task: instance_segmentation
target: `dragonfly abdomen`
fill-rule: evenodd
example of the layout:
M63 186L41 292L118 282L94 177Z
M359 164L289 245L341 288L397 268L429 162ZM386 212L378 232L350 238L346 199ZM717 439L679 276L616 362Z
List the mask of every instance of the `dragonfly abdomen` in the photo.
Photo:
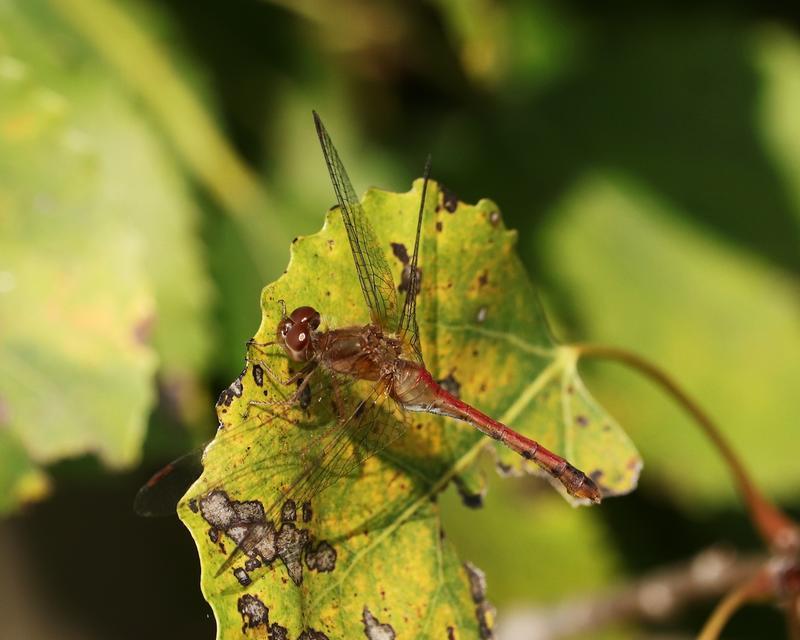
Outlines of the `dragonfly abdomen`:
M563 458L550 451L539 443L520 434L457 398L441 387L424 368L409 362L397 378L395 384L395 397L408 410L426 412L451 417L471 424L490 437L501 442L526 459L534 461L553 478L559 481L569 494L577 498L597 503L601 501L601 493L594 481Z

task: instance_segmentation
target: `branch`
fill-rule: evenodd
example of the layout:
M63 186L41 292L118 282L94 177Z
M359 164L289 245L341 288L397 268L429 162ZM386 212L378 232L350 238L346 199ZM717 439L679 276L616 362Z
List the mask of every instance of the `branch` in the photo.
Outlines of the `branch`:
M636 354L619 348L585 344L574 346L579 356L621 362L635 369L656 383L684 408L693 418L719 452L727 465L735 481L742 499L749 511L752 522L769 547L778 552L796 553L800 546L800 531L794 523L768 499L760 492L736 454L712 420L688 394L682 390L672 378L660 368Z
M565 601L550 607L527 608L508 613L498 620L497 636L503 640L551 640L593 631L610 624L630 620L659 621L674 615L687 604L716 597L727 592L735 586L751 580L764 565L767 557L760 555L739 556L733 552L713 547L695 556L691 561L669 569L659 571L610 592L607 588L596 594Z
M746 603L758 600L762 600L774 595L773 582L767 569L762 569L727 594L718 604L705 624L697 640L718 640L723 629L734 613L740 609Z

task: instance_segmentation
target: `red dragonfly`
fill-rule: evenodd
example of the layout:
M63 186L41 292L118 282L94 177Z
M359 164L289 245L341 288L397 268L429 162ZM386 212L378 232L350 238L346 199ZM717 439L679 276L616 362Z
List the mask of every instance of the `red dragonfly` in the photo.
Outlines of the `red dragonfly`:
M394 281L384 255L337 152L318 114L314 112L315 125L348 236L362 292L370 311L371 322L367 325L320 331L320 312L308 306L298 307L278 324L276 341L293 361L305 364L303 376L304 385L309 379L309 374L316 368L358 379L372 381L378 396L388 396L406 411L423 412L446 416L469 423L485 434L507 446L525 458L533 461L560 483L572 497L598 503L602 496L594 481L563 458L462 401L438 384L426 368L422 355L416 318L416 299L420 282L418 264L420 237L430 161L427 164L413 252L409 265L409 279L403 306L398 315ZM298 398L304 388L301 383Z
M459 399L436 381L424 364L416 318L416 301L420 286L419 249L430 162L426 166L413 253L404 272L405 301L400 309L396 289L386 258L320 116L313 112L315 125L343 220L361 288L370 316L370 324L322 330L320 312L310 306L300 306L287 314L284 306L273 342L250 344L251 349L266 355L268 348L279 348L300 369L287 380L280 380L264 360L251 361L279 387L294 389L277 401L250 401L249 406L274 418L288 419L288 407L308 409L318 399L330 398L335 408L333 426L317 437L311 436L304 451L296 453L300 469L277 500L233 536L238 548L229 555L218 574L230 567L242 551L253 558L266 535L275 535L269 520L282 521L287 510L293 514L296 506L306 507L310 500L373 454L383 449L403 433L402 415L406 412L425 412L464 421L538 465L578 501L600 503L601 493L594 481L562 457ZM137 512L152 512L150 495L175 466L171 465L154 476L137 497ZM367 382L367 392L357 395L348 388L357 382ZM216 495L215 508L231 508ZM241 395L241 381L237 389L231 387L233 395ZM385 404L394 404L399 411L386 410Z

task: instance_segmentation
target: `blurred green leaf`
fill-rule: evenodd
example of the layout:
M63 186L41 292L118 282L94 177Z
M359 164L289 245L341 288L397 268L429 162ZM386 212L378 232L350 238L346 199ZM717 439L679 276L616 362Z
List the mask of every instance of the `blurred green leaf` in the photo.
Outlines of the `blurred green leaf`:
M24 503L42 499L50 490L48 477L32 463L27 453L13 433L6 429L1 429L0 434L0 487L2 491L0 495L0 514L10 511L20 503Z
M796 497L800 476L795 425L786 421L800 413L800 397L795 393L800 374L800 329L796 283L784 272L733 248L681 221L680 213L641 187L618 176L593 176L580 183L559 207L558 216L540 240L539 250L559 268L558 278L563 288L580 301L585 336L593 340L632 349L663 366L710 412L764 489L781 498ZM603 375L614 410L629 424L646 462L649 479L670 485L669 493L698 508L710 502L731 501L733 491L730 480L717 455L698 430L664 397L643 380L615 369Z
M471 600L468 577L449 543L440 535L438 509L430 499L469 465L488 441L471 426L427 414L395 414L387 402L384 419L408 421L406 434L360 467L356 465L321 493L288 493L296 501L287 506L285 492L305 469L319 468L336 422L330 395L313 377L308 412L293 402L262 407L250 404L282 398L292 392L274 381L290 376L286 355L277 347L253 347L242 375L220 397L218 407L221 429L204 456L204 473L184 498L178 511L195 538L201 556L203 591L216 613L221 638L238 636L243 625L260 625L268 616L254 618L249 611L268 612L269 620L289 629L291 638L310 628L334 637L353 637L363 632L366 609L404 638L445 632L450 625L466 636L477 635L476 603ZM554 345L530 283L514 251L515 234L504 229L496 205L486 199L474 206L459 203L433 183L429 193L421 250L422 288L418 307L424 355L431 373L464 398L586 467L612 492L626 492L635 486L640 461L628 438L589 397L575 371L571 349ZM273 341L284 301L289 309L308 304L321 311L325 328L364 324L368 318L339 211L333 210L321 232L294 242L289 268L282 278L265 288L262 297L262 324L254 339L258 345ZM402 282L402 272L414 232L421 189L420 181L405 195L369 190L363 202L389 258L396 283ZM244 540L260 542L228 570L216 576L228 556ZM314 558L321 545L336 557L328 570L318 571ZM338 397L364 397L370 385L358 383L353 389L340 388ZM536 467L516 456L505 459L506 466L533 471ZM310 501L312 518L299 516L304 500ZM337 440L335 445L349 451L355 444Z
M763 82L759 123L768 149L784 181L785 190L793 200L796 220L794 243L796 255L800 257L800 119L796 116L800 102L800 39L787 30L773 26L757 32L753 46L755 57Z
M106 464L120 468L137 461L154 393L154 376L159 366L171 397L191 411L197 376L207 357L210 344L207 317L210 287L204 274L193 226L197 214L182 180L149 127L125 94L62 25L58 37L50 37L59 23L40 3L12 4L0 8L0 177L0 321L4 328L0 344L0 397L6 409L2 421L34 462L45 463L88 452L97 453Z
M501 479L491 479L484 507L477 510L464 509L457 495L452 490L442 496L442 518L448 535L463 558L485 568L493 604L501 608L520 602L536 603L539 607L556 602L577 592L601 588L621 572L620 560L598 516L601 509L570 509L555 497L534 492L536 488L530 481ZM525 549L525 553L509 553L509 548Z

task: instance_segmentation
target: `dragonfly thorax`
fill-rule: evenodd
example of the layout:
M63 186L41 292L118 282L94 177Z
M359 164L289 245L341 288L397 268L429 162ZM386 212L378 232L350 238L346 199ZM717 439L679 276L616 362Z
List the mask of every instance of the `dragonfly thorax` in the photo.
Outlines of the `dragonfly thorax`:
M400 343L395 337L385 334L377 325L369 325L348 327L317 333L313 336L313 348L317 360L326 369L360 379L373 381L392 377L396 363L400 355L401 349Z

